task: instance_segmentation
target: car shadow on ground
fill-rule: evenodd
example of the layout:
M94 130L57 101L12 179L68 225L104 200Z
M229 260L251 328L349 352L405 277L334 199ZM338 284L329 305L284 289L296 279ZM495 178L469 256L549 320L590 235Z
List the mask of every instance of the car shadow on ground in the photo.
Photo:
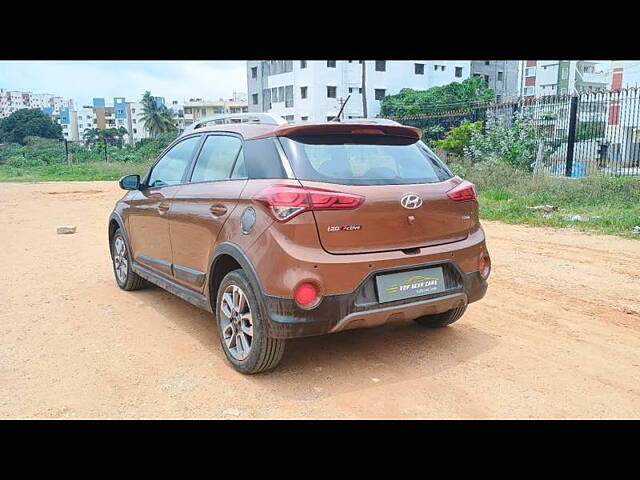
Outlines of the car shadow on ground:
M436 329L426 329L411 321L398 321L370 329L351 330L329 335L288 340L283 360L274 370L251 376L237 375L254 383L274 395L300 400L321 398L392 383L433 376L444 370L458 366L495 347L499 339L474 327L474 315L469 312L458 322L446 328ZM203 311L157 287L150 287L136 294L148 298L150 304L179 328L193 336L230 369L218 340L214 318L210 313Z

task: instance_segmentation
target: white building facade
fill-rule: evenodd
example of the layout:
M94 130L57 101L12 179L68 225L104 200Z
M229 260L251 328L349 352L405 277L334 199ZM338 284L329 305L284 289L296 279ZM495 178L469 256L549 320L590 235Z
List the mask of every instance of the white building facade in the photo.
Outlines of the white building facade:
M521 83L523 97L536 97L569 94L599 90L608 88L610 83L610 72L598 69L597 62L578 60L525 60L522 71L523 79Z
M45 93L40 94L36 94L26 91L10 91L0 88L0 118L3 118L20 109L40 109L51 115L60 113L60 109L65 108L73 108L73 101L63 98L63 97Z
M248 112L265 112L279 115L289 121L302 122L318 122L330 120L336 116L345 100L350 97L340 117L344 119L364 117L363 92L363 67L365 80L366 117L376 117L380 112L381 101L384 96L396 94L404 88L422 90L455 82L461 82L470 76L470 61L448 61L418 60L413 61L355 60L336 60L266 61L247 61Z

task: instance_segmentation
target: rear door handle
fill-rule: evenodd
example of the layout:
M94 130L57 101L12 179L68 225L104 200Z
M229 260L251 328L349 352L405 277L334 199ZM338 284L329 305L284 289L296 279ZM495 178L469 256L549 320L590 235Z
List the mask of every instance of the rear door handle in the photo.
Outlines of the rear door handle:
M210 209L211 214L215 216L220 216L224 215L227 211L227 207L225 205L221 204L214 204L212 205L211 205L209 211Z
M157 208L160 215L164 214L169 211L170 207L170 203L168 202L161 202Z

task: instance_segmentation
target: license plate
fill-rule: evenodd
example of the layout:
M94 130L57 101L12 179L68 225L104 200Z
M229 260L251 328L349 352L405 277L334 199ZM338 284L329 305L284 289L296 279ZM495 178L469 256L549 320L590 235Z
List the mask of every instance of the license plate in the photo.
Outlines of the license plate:
M378 275L376 278L379 300L382 303L437 293L445 290L443 271L442 267L430 267L424 269Z

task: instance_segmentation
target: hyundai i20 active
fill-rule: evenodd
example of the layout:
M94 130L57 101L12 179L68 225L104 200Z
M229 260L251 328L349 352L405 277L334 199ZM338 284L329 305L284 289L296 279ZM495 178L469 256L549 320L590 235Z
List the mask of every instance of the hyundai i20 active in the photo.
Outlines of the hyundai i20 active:
M150 282L214 314L221 346L229 362L241 373L251 374L274 368L283 356L286 339L381 325L389 321L414 320L423 327L443 327L460 319L469 304L484 297L491 266L479 217L475 186L453 174L421 140L421 130L388 121L360 121L290 124L261 113L257 122L194 125L173 142L159 157L142 180L137 174L121 178L120 186L128 192L117 202L109 220L108 234L116 282L123 290L136 290Z

